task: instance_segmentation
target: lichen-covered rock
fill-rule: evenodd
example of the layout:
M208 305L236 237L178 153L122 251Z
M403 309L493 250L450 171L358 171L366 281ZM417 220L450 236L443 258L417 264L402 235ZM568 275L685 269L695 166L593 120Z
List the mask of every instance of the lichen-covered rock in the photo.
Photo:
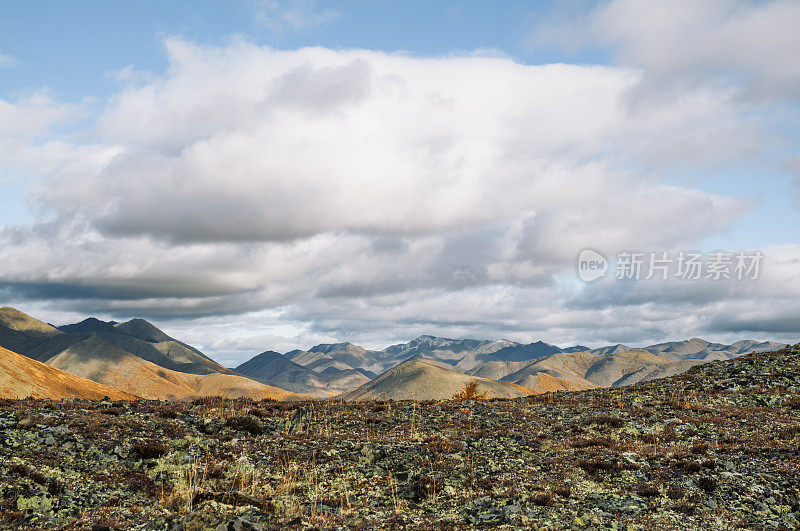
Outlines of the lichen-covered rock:
M622 388L548 394L512 401L353 403L319 401L291 404L267 401L206 399L193 402L136 401L129 404L76 401L65 403L40 400L0 401L0 528L217 529L351 528L454 528L489 527L546 529L637 528L717 529L722 528L798 528L800 516L800 347L702 365L678 376Z

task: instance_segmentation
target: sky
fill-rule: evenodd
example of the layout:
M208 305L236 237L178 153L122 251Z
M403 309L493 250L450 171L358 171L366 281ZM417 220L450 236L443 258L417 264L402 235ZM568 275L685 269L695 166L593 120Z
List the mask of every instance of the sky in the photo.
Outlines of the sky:
M58 325L93 316L120 321L141 316L230 366L268 349L283 351L343 340L378 349L425 334L572 345L643 344L697 337L726 342L747 338L796 342L800 333L800 32L800 1L678 0L669 3L634 0L543 2L440 2L372 0L108 1L6 1L0 4L0 302ZM590 280L578 257L587 249L596 254L599 274ZM700 265L699 279L686 274L683 260L693 254Z

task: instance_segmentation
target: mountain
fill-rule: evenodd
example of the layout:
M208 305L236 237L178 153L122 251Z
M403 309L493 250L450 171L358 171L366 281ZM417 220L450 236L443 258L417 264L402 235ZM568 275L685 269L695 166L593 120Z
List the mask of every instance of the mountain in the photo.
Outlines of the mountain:
M655 367L662 368L674 363L647 350L633 349L619 353L607 354L599 356L596 362L585 372L584 379L603 387L619 386L620 380L627 379L632 384L631 375L635 373L646 374L645 370Z
M458 340L427 335L423 335L407 343L392 345L382 351L397 359L407 359L411 357L420 355L454 365L467 354L487 346L495 342L487 340L463 339Z
M38 337L47 337L56 335L60 332L53 326L33 318L14 308L8 306L0 308L0 325L15 331Z
M626 384L679 373L698 363L724 359L755 351L774 350L783 344L745 340L726 346L696 338L684 341L668 342L637 349L618 344L592 349L579 345L563 348L541 341L525 344L504 340L454 339L423 335L406 343L392 345L381 351L371 351L350 343L335 343L318 345L306 351L300 350L290 351L285 357L319 374L357 369L370 378L415 357L434 360L462 373L498 380L502 379L533 388L548 385L549 376L563 380L566 389L586 389L601 386ZM599 364L588 374L592 363ZM261 380L270 384L281 380ZM343 383L337 387L347 389Z
M342 394L336 397L345 400L391 399L395 400L410 399L422 400L435 399L448 399L472 381L478 381L478 393L486 393L493 397L513 398L527 396L535 392L514 384L466 375L454 370L443 363L418 357L414 357L387 371L375 379L351 391Z
M423 335L407 343L389 346L383 352L389 355L385 360L387 368L415 356L419 356L446 363L463 372L491 359L495 359L492 354L508 349L519 347L520 344L506 340L493 341L489 340L465 339L454 339Z
M310 354L325 354L336 362L339 362L351 368L362 368L373 371L377 370L380 371L384 366L382 360L385 356L383 352L365 349L360 346L345 342L346 343L327 344L323 344L315 346L308 350Z
M285 356L292 361L298 364L308 368L316 372L321 372L331 367L343 370L354 368L349 365L336 359L323 352L316 351L312 352L308 351L295 350L288 353Z
M90 317L78 323L64 325L57 327L61 332L68 333L87 333L89 334L98 332L115 333L117 332L114 322L106 322L93 317Z
M704 361L692 360L671 361L642 349L631 349L603 354L596 354L591 351L579 352L563 352L525 362L488 362L468 372L477 376L487 376L529 387L537 384L543 374L558 378L568 383L571 390L586 389L597 387L615 387L632 384L657 378L679 374Z
M34 347L50 338L60 335L60 331L50 325L35 319L11 307L1 307L0 312L0 345L16 353L26 355Z
M699 338L693 338L688 340L667 342L641 348L671 361L696 360L711 361L724 360L755 352L761 352L780 349L787 345L769 341L762 342L751 340L742 340L730 345L715 343Z
M360 372L343 364L345 368L341 369L333 366L328 366L323 370L317 371L294 362L282 354L272 351L265 351L235 368L236 372L260 382L295 392L308 394L313 396L326 397L332 396L359 386L371 380Z
M150 398L181 398L193 396L216 396L288 399L298 397L297 394L252 380L218 364L196 349L169 336L147 321L135 318L124 323L89 318L77 323L55 328L14 309L7 307L0 309L0 346L13 350L12 346L19 347L18 353L53 367L98 383L111 386L130 394ZM334 388L330 394L340 391Z
M325 383L320 375L312 370L294 362L282 354L272 351L266 351L256 356L235 368L236 372L255 380L295 392L323 396L327 395L320 390L325 387Z
M260 383L239 375L215 373L202 375L179 372L161 367L103 340L99 334L92 334L85 339L76 343L47 361L47 365L129 393L149 399L176 399L200 396L224 396L229 398L246 397L257 399L268 398L280 400L299 398L297 394Z
M120 332L150 343L157 343L175 341L175 340L153 325L145 320L139 318L135 318L123 323L118 323L114 325L115 329Z
M55 368L0 347L0 398L18 399L27 397L52 399L57 400L65 398L100 399L106 396L114 400L131 400L137 398L118 390L69 373Z
M196 349L169 336L150 323L142 319L134 319L123 323L109 322L90 317L78 323L59 326L58 331L62 333L58 338L41 341L21 352L40 361L45 361L79 341L95 335L104 341L143 359L170 370L195 374L208 374L215 373L232 374L232 371L215 362Z
M605 354L610 354L623 352L631 349L625 345L619 344L611 345L594 349L585 349L594 354L602 355Z
M724 351L728 353L729 358L737 357L745 354L775 351L787 347L787 344L770 341L765 341L761 342L752 340L740 340L726 347Z
M478 375L485 374L491 369L495 378L505 381L516 383L520 385L533 384L544 374L561 379L569 385L572 390L593 388L599 386L585 378L586 373L599 357L588 352L577 353L558 353L538 359L522 362L490 362L491 365L477 367L469 373ZM504 370L508 370L507 374L503 374Z

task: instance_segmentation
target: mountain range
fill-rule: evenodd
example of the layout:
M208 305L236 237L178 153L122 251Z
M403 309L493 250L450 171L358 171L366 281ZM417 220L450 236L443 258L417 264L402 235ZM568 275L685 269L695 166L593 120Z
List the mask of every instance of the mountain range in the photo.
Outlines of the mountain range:
M42 397L48 387L44 382L38 387L32 383L36 378L57 380L67 374L87 382L131 396L154 399L178 399L202 396L213 396L288 399L337 397L345 400L414 398L421 399L448 398L471 381L477 381L479 390L495 397L511 397L560 390L576 390L627 385L681 373L697 364L734 358L747 353L775 350L785 346L779 342L742 340L727 346L696 338L635 348L619 344L592 349L579 345L562 348L545 342L520 343L506 340L452 339L424 335L406 343L392 345L382 350L370 350L348 342L317 345L306 350L295 350L282 354L268 349L234 368L224 367L197 349L170 336L142 318L120 323L89 318L77 323L55 327L9 307L0 308L0 358L8 374L1 380L0 397L16 396L28 389ZM88 386L86 396L100 392L101 387ZM67 395L55 389L51 394L58 399ZM78 386L78 379L68 385Z
M106 322L91 318L78 323L57 328L9 307L2 307L0 311L0 346L8 350L0 354L5 359L16 353L59 370L117 390L126 394L151 399L176 399L192 397L213 396L284 399L299 398L297 394L247 378L215 362L196 349L168 336L151 324L141 319L134 319L125 323Z

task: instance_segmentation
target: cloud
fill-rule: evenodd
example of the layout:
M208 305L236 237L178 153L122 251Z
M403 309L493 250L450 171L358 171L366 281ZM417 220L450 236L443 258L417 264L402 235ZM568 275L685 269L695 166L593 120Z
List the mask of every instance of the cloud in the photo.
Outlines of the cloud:
M88 216L93 226L110 237L149 237L170 242L287 241L338 231L411 237L496 222L527 211L543 213L567 206L596 211L598 198L614 196L617 209L628 199L649 200L662 192L680 202L693 201L682 191L657 189L646 175L625 170L620 161L662 161L682 156L683 152L728 153L753 132L736 123L736 109L705 91L692 93L667 111L632 116L618 105L621 97L638 79L638 74L627 69L562 65L528 66L500 57L419 58L361 50L334 51L318 47L284 52L239 41L227 47L204 47L174 39L166 42L171 64L168 76L119 92L98 121L96 135L118 151L100 171L85 174L78 186L69 175L49 179L38 197L62 217ZM711 211L729 219L730 209L722 199L705 198Z
M503 56L467 55L427 58L363 50L304 49L283 51L238 40L224 46L204 46L174 38L164 41L170 67L161 75L140 76L126 68L127 82L89 117L90 128L68 136L57 129L88 109L59 103L46 95L0 103L0 114L19 126L0 127L0 149L7 164L32 177L32 198L39 218L31 225L0 228L0 293L8 303L49 300L47 312L95 313L120 319L141 316L166 321L186 338L235 358L260 341L308 347L306 341L341 338L376 346L426 333L574 343L640 341L685 335L685 330L728 332L698 316L722 311L724 302L742 306L764 295L781 301L780 284L793 279L793 249L777 249L775 277L756 285L675 287L599 285L581 290L562 279L574 277L575 257L586 246L611 254L623 249L665 250L693 248L728 225L752 205L751 201L666 183L672 166L735 163L763 139L762 130L727 87L682 85L680 98L630 109L625 98L649 74L628 66L526 65ZM239 323L226 334L224 322Z
M685 88L698 85L725 86L741 93L741 97L763 101L773 98L793 100L800 98L800 66L796 59L796 51L800 46L800 35L795 29L800 26L800 3L793 0L754 2L739 0L714 0L699 2L689 0L655 3L642 0L615 0L602 3L587 16L559 25L557 30L540 28L535 38L537 42L553 42L571 48L593 45L612 49L618 64L640 68L645 73L635 97L680 98Z
M19 62L13 56L5 54L0 53L0 67L16 66Z
M286 32L298 32L306 29L319 27L327 25L340 18L342 14L339 10L321 6L321 2L314 0L253 0L251 4L255 15L256 22L270 30L273 34L280 35Z

